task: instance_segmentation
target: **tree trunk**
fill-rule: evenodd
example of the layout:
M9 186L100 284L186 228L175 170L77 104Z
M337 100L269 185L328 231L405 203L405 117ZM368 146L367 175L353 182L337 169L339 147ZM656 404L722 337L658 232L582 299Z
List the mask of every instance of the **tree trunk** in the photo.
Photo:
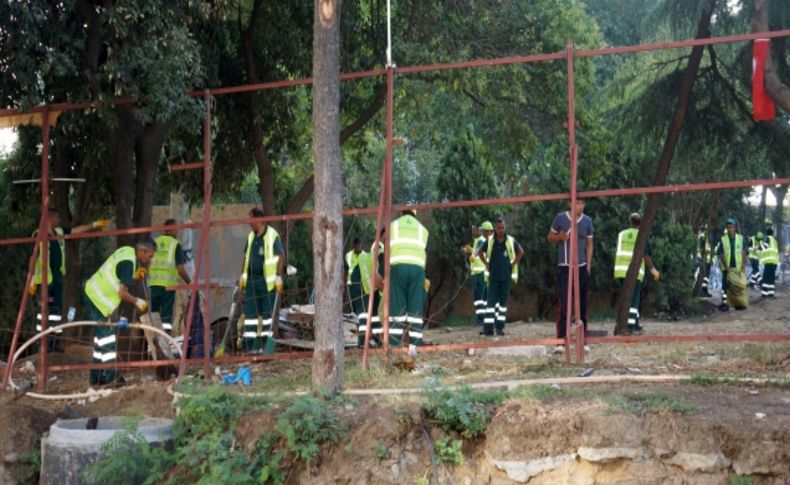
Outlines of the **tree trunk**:
M133 214L135 191L134 185L135 181L134 153L135 143L140 123L136 118L132 106L117 106L117 127L111 131L114 135L112 141L111 152L115 167L114 174L113 187L116 209L116 226L120 229L132 227L134 222ZM117 236L118 246L129 244L133 242L134 238L130 236Z
M133 220L136 227L151 226L154 191L154 184L166 133L166 126L161 123L154 123L145 126L137 139L135 147L136 162L136 176Z
M766 217L766 200L767 188L764 184L762 187L759 207L758 214L759 221L764 221Z
M776 232L774 234L777 240L780 251L784 246L782 226L783 226L783 214L784 200L788 191L788 186L784 185L776 188L774 192L776 199L776 205L772 222Z
M683 127L693 88L705 48L704 46L694 46L688 60L687 67L680 84L678 102L668 131L663 150L653 181L652 186L665 185L671 165L672 159ZM631 298L648 239L662 196L658 194L650 194L648 197L638 236L635 245L633 256L618 298L617 322L614 331L615 336L625 334L627 330L627 320ZM699 21L696 38L698 39L710 37L710 24L716 0L709 0L708 7L703 11Z
M786 112L790 113L790 88L781 82L774 68L773 63L772 55L769 55L766 60L764 71L765 87L768 93L781 108ZM752 20L752 28L753 32L764 32L770 30L769 20L770 0L755 0L754 4L755 8Z
M316 288L315 313L315 346L312 370L312 386L314 391L323 395L333 395L341 391L343 386L344 340L342 329L343 244L342 197L344 193L341 170L339 134L340 75L339 68L340 16L341 0L314 0L313 80L313 148L315 183L315 211L313 221L314 279Z

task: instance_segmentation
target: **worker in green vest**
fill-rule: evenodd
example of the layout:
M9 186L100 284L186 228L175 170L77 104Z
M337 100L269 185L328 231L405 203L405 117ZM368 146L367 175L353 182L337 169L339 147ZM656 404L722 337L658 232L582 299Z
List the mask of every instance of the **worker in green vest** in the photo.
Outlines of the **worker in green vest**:
M473 294L476 321L476 325L482 328L486 313L487 298L486 295L487 273L485 265L477 255L477 252L480 247L490 236L493 231L493 226L490 221L485 221L480 227L475 224L471 225L471 230L473 239L471 245L467 245L462 248L464 253L468 256Z
M242 348L244 352L274 353L274 345L272 329L273 311L273 296L283 292L282 274L285 266L284 250L278 232L264 221L253 221L249 223L251 231L248 235L243 264L239 285L245 296L242 336ZM256 207L251 210L249 216L259 218L265 216L264 210Z
M391 345L401 345L404 333L408 332L410 344L421 345L423 338L423 314L425 298L425 284L426 248L430 232L416 219L416 210L405 210L400 217L390 224L390 268L389 341Z
M379 315L379 307L381 302L382 292L382 280L384 272L384 243L380 240L379 242L377 260L377 269L378 277L373 277L373 257L375 246L375 242L371 245L371 249L367 260L367 268L360 277L369 281L369 290L374 292L373 297L373 304L372 308L367 308L369 300L369 294L364 297L365 311L359 315L358 322L358 344L361 348L364 344L365 334L367 330L368 318L370 318L371 330L371 345L379 345L381 336L383 331ZM386 233L386 228L382 228L380 234L380 239L384 237Z
M88 320L100 322L107 321L123 302L131 304L142 314L148 310L148 302L131 294L128 290L135 280L144 280L148 266L156 251L156 244L149 237L138 242L133 246L123 246L117 249L87 281L85 287L85 306ZM114 328L103 326L94 328L93 363L110 363L116 361L116 337ZM90 373L90 381L91 385L123 384L122 378L116 379L115 369L93 369Z
M103 229L108 224L109 220L98 220L90 224L79 225L70 229L61 227L61 219L57 210L50 208L48 212L48 234L47 299L48 327L55 326L62 323L63 313L63 281L66 274L66 241L62 239L51 239L69 234L80 234ZM34 297L37 293L38 288L41 284L43 276L42 249L40 247L33 278L28 289L30 296ZM48 350L55 350L56 342L53 334L48 339ZM41 314L39 310L36 319L36 332L40 332L42 328L41 323ZM38 236L38 230L33 232L33 237ZM62 335L62 331L57 331L56 335Z
M358 341L360 347L364 344L364 332L366 331L367 317L367 308L371 287L371 265L370 254L362 249L362 244L360 238L354 238L352 245L352 250L346 253L344 260L344 267L345 279L352 312L356 315L358 324Z
M697 248L696 257L697 267L695 271L696 278L702 278L699 286L700 290L699 296L705 298L711 296L709 289L709 281L710 265L713 252L711 247L707 224L703 224L697 236Z
M615 256L613 276L621 287L632 259L641 221L641 214L633 213L629 216L630 228L619 232ZM640 308L641 288L644 277L646 265L655 282L660 279L660 274L653 264L651 257L649 243L646 248L632 295L629 309L628 324L628 332L632 334L644 331L640 324Z
M769 224L765 229L765 236L761 242L758 252L760 262L763 266L763 272L761 284L761 298L771 298L775 297L775 277L779 259L779 248L777 239L773 235L773 227Z
M504 335L504 329L506 321L507 307L511 283L518 283L518 263L524 254L524 250L514 238L506 233L506 225L503 217L498 217L495 221L495 230L494 235L489 236L478 249L477 254L484 264L489 273L487 288L487 305L483 328L481 335L492 336L495 330L497 335Z
M761 279L760 266L760 258L758 254L762 242L764 238L763 232L759 231L755 235L751 236L748 241L748 257L751 268L751 274L749 278L749 285L756 288L758 284L760 284Z
M730 217L726 221L726 230L717 246L717 254L722 272L722 302L718 309L722 311L728 311L729 309L727 294L727 279L728 273L735 271L740 271L745 273L745 265L748 258L747 249L742 235L736 232L736 220ZM740 306L735 309L745 309Z
M191 279L185 268L186 258L178 240L179 232L178 228L168 228L161 235L154 239L157 249L151 264L149 274L149 283L151 291L151 311L159 312L163 328L168 334L172 334L173 310L176 294L176 290L167 290L179 283L179 277L187 284L191 284ZM166 219L164 226L174 226L177 222L173 219Z

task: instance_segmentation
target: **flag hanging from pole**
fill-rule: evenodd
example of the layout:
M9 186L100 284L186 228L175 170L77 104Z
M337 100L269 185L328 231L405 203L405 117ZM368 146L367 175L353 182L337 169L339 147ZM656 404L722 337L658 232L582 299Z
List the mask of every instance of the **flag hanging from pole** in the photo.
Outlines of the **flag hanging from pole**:
M776 113L775 102L765 88L764 75L765 65L769 54L770 44L770 39L755 39L753 46L753 116L756 121L765 121L775 119Z

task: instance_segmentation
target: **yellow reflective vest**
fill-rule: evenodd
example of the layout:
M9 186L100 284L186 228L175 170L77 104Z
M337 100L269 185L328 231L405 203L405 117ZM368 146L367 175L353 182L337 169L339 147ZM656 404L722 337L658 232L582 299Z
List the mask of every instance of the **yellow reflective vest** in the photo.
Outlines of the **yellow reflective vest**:
M157 249L151 262L149 272L150 276L149 283L150 286L167 287L177 285L179 276L176 264L176 250L179 243L177 239L167 234L162 234L155 239Z
M134 247L128 246L123 246L115 251L91 277L86 283L85 292L87 296L105 318L115 311L122 301L119 294L121 282L116 273L117 265L122 262L127 261L132 262L133 268L133 273L136 269L136 255Z
M742 268L743 256L743 251L744 243L743 236L739 234L735 234L735 268ZM732 262L730 258L731 249L729 236L725 234L721 239L721 243L723 247L723 254L725 263L727 268L732 267Z
M618 238L613 272L614 278L625 278L629 266L633 257L635 245L639 230L634 228L630 228L620 232ZM642 260L638 275L638 280L643 281L645 270L645 264Z
M371 266L372 264L370 254L363 250L358 255L352 250L347 253L345 257L348 268L347 284L351 284L351 276L355 268L358 266L360 271L360 276L364 294L370 294L370 283Z
M34 278L34 282L39 285L42 283L42 267L43 241L39 248L39 253L36 262ZM60 272L62 276L66 276L66 267L65 240L60 239L55 242L60 246L61 258ZM52 269L48 260L47 267L48 268L47 275L47 283L48 285L52 283ZM60 226L53 229L58 236L64 236L64 231ZM34 231L33 237L37 236L38 231ZM48 254L48 259L52 255Z
M778 264L779 260L779 254L778 243L775 237L768 235L765 238L761 244L759 252L758 252L760 261L763 265L768 264Z
M483 236L479 236L473 243L473 251L470 260L470 270L472 275L476 275L485 272L485 265L479 257L477 257L477 251L487 239Z
M428 230L413 216L408 214L400 217L391 223L390 228L390 265L407 264L419 266L424 269L426 264L426 248L429 235Z
M263 236L264 258L264 273L268 291L273 291L275 284L277 275L277 271L280 255L274 253L274 245L279 236L276 230L268 224L266 230ZM252 231L248 234L247 246L243 269L243 274L248 274L250 263L251 250L253 241L256 236L256 232Z

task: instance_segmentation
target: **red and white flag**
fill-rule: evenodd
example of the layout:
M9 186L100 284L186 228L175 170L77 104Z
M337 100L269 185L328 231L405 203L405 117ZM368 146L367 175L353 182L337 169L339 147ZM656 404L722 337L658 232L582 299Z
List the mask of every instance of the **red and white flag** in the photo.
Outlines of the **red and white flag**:
M753 116L756 121L765 121L775 119L776 113L775 102L765 88L764 75L765 66L770 50L770 39L755 39L753 46Z

